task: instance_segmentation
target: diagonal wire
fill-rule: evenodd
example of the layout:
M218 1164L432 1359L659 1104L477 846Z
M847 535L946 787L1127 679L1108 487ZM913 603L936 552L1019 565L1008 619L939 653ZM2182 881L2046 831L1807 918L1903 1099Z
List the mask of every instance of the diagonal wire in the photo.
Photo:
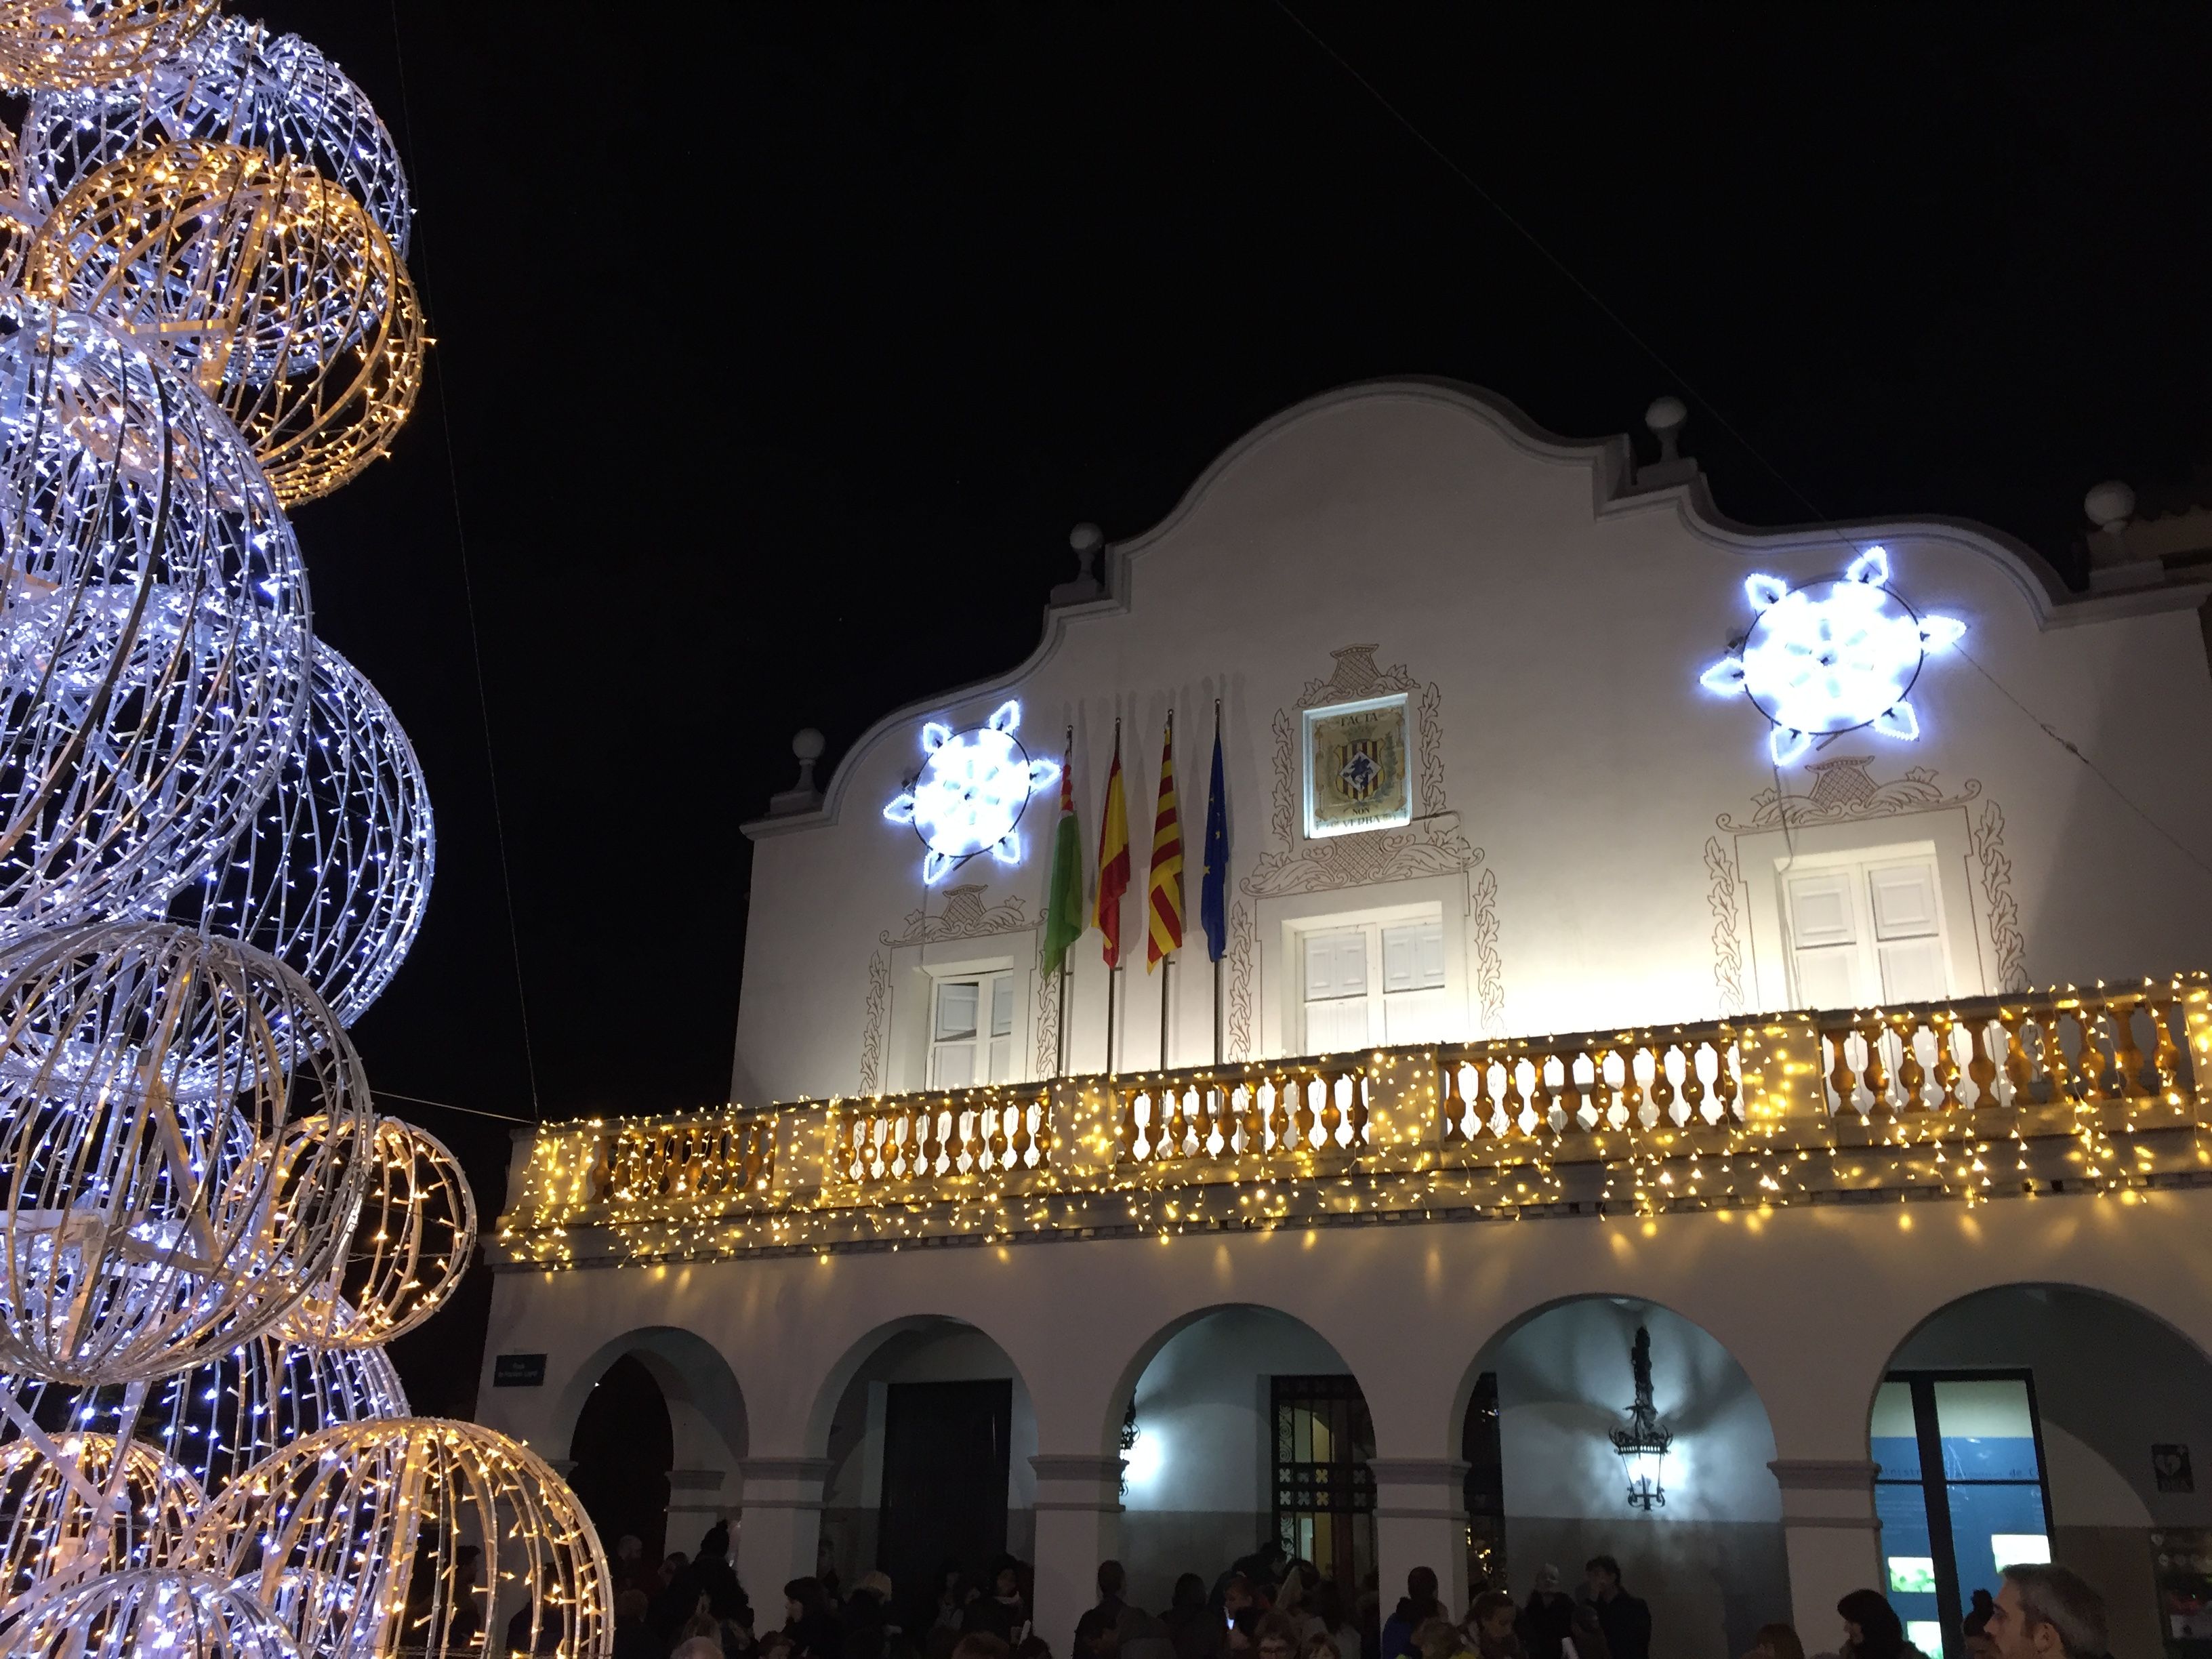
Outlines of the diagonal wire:
M436 386L482 732L529 1091L534 1121L543 1120L509 859L495 763L495 753L473 585L467 549L453 426L441 367L431 376ZM391 10L405 158L417 198L422 176L412 142L411 115L398 0L392 0ZM413 239L416 261L422 271L427 314L429 267L427 238L418 230Z
M1557 255L1537 235L1303 18L1285 0L1273 0L1277 9L1431 155L1461 181L1629 341L1643 352L1739 447L1808 510L1838 540L1862 551L1867 544L1850 533L1747 437L1704 392ZM2123 804L2200 872L2212 878L2212 864L2185 844L2127 793L2081 748L2035 714L1987 667L1955 644L1951 647L2048 738L2081 763ZM1779 768L1775 777L1779 798Z

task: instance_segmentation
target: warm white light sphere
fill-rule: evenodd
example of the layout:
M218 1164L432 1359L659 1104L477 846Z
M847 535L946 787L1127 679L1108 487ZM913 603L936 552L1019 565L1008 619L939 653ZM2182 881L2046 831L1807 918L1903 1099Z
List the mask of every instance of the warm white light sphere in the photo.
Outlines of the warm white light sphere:
M0 1640L0 1659L298 1659L298 1650L276 1620L246 1592L209 1575L161 1569L143 1569L60 1586L35 1603Z

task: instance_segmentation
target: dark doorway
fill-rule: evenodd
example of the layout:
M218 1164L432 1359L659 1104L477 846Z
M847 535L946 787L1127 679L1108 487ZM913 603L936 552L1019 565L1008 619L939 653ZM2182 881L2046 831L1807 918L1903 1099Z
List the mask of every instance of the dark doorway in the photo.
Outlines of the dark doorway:
M1480 1375L1469 1401L1463 1427L1462 1456L1469 1467L1463 1486L1469 1531L1469 1595L1486 1589L1509 1589L1503 1495L1502 1444L1497 1374L1487 1370Z
M1370 1462L1376 1448L1371 1419L1356 1380L1347 1374L1273 1376L1270 1379L1274 1434L1273 1507L1279 1540L1288 1556L1310 1562L1322 1576L1335 1579L1348 1592L1356 1592L1366 1571L1376 1565L1375 1488Z
M877 1564L896 1588L933 1583L935 1571L948 1559L977 1578L1006 1547L1012 1382L1002 1380L890 1384L885 1402L884 1461Z
M567 1478L599 1533L604 1549L611 1562L620 1537L629 1534L642 1540L647 1561L659 1560L666 1553L670 1473L674 1462L672 1429L665 1396L647 1369L632 1355L616 1359L594 1387L579 1418L569 1453L575 1464ZM678 1545L688 1552L696 1540L681 1540Z

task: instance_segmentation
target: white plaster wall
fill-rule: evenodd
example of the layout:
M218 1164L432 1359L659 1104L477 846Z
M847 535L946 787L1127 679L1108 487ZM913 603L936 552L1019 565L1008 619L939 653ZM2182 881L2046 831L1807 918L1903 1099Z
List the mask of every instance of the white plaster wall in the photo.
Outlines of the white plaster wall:
M1057 615L1041 653L1008 679L891 717L841 763L823 822L759 840L734 1084L748 1101L853 1091L860 1079L871 957L924 902L918 843L878 811L917 764L922 719L976 724L1010 693L1024 701L1026 738L1055 756L1071 724L1086 848L1094 847L1115 717L1124 717L1124 763L1139 866L1164 714L1175 707L1185 818L1201 823L1214 697L1223 698L1234 875L1246 877L1269 848L1273 716L1331 671L1331 650L1361 641L1440 691L1449 804L1496 878L1506 1030L1530 1031L1707 1018L1718 1011L1705 844L1723 812L1741 820L1774 781L1754 711L1700 690L1696 676L1749 621L1741 581L1756 569L1802 583L1837 572L1849 555L1832 533L1740 534L1702 520L1681 490L1601 504L1603 452L1542 439L1476 397L1432 386L1357 387L1292 412L1233 450L1164 525L1128 544L1115 602ZM1870 753L1878 781L1927 767L1947 794L1978 782L1975 821L1995 802L2033 981L2086 981L2203 965L2212 882L2036 723L2047 719L2138 805L2203 856L2212 815L2212 681L2191 609L2042 627L2042 589L1992 535L1923 523L1875 527L1913 604L1965 619L1967 652L1931 660L1912 695L1926 735L1914 744L1853 733L1826 753ZM969 866L994 904L1018 898L1032 926L1042 907L1054 803L1032 805L1025 866ZM1103 978L1093 937L1078 947L1071 1060L1079 1071L1103 1061ZM1170 1010L1171 1060L1194 1063L1211 1051L1210 979L1194 952ZM1157 983L1137 971L1124 1000L1125 1055L1148 1065L1158 1054ZM1972 922L1987 953L1985 894Z

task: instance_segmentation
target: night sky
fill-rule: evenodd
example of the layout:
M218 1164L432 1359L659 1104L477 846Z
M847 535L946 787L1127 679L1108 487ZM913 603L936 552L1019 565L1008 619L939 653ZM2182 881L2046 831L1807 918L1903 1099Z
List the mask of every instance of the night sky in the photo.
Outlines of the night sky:
M1635 430L1651 398L1678 393L1721 509L1755 526L1929 513L1982 519L2078 572L2083 489L2118 475L2152 503L2212 495L2212 216L2207 208L2212 9L1452 9L1349 4L584 7L418 0L345 8L291 0L259 15L314 40L370 92L409 158L419 209L412 264L437 336L429 389L388 463L297 515L322 632L389 696L422 754L438 809L439 880L414 956L355 1033L379 1089L522 1119L681 1109L726 1095L750 867L739 824L792 781L791 733L818 726L835 759L883 711L1025 656L1079 520L1124 539L1154 524L1220 450L1275 410L1347 380L1415 373L1479 383L1574 439ZM465 1412L488 1276L399 1355L419 1407ZM500 1206L507 1124L391 1098L465 1154L488 1218ZM512 944L492 783L514 892Z

